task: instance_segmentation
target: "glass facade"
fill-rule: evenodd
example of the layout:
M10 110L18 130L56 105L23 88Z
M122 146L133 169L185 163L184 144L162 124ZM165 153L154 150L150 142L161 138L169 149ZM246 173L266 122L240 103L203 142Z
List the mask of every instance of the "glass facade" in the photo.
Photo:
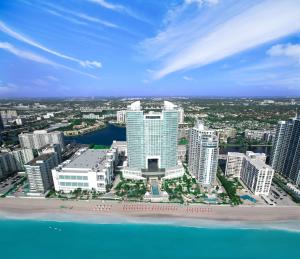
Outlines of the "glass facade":
M128 157L128 165L130 168L141 169L148 169L149 162L157 161L158 167L160 169L166 169L177 165L177 146L178 124L178 111L174 108L172 109L163 109L162 112L151 112L145 115L144 115L143 111L134 109L134 110L129 109L126 114L127 143Z

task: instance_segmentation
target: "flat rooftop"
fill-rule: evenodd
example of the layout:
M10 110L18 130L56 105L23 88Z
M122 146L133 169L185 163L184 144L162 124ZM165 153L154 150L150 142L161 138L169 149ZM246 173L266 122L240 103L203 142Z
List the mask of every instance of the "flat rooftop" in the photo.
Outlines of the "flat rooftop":
M41 155L35 158L29 162L28 161L27 165L34 166L39 164L38 161L45 161L49 159L53 154L54 153L44 153L46 154L41 154Z
M246 158L258 169L268 169L272 170L272 167L266 164L266 163L259 159L252 159L248 157Z
M94 149L87 149L87 150L83 152L83 153L76 157L71 160L72 161L63 167L66 168L91 168L91 169L96 167L99 169L101 169L101 165L105 162L106 158L107 149L100 150Z

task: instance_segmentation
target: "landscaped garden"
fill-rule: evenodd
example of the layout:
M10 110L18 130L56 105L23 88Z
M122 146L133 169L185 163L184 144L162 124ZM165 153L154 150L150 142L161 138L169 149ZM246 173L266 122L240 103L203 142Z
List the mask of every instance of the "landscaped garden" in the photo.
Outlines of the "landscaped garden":
M185 173L182 177L174 179L167 179L163 180L162 186L162 190L166 191L169 195L169 200L175 202L203 202L203 198L207 197L206 196L205 194L201 193L199 186L196 181L194 177L190 175L187 168L185 168Z
M64 193L63 191L59 191L57 192L54 190L50 190L47 195L46 197L49 198L69 199L78 199L82 200L95 199L100 199L103 194L104 193L98 192L95 190L94 189L90 191L88 190L83 190L80 188L75 189L75 190L68 193Z
M121 179L117 186L115 187L116 193L116 195L123 198L124 199L135 199L142 200L146 192L146 184L141 180L136 180L124 179L122 176Z
M228 179L223 175L219 172L218 172L217 176L222 185L226 191L227 194L230 199L232 205L238 205L243 203L239 196L237 194L237 189L242 187L238 180L236 179L231 179L233 180ZM220 197L223 198L225 201L226 196L224 194Z

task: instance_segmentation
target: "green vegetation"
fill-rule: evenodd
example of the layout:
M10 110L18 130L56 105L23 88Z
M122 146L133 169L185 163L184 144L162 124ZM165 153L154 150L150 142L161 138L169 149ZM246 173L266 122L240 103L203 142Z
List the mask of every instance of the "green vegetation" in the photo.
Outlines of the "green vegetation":
M162 186L162 190L165 190L169 195L169 200L172 201L184 203L184 198L187 200L197 202L203 202L203 198L205 198L205 195L201 193L199 186L197 183L195 178L190 175L186 167L185 168L185 173L182 177L175 179L169 179L163 180Z
M71 124L65 127L58 128L57 130L62 131L68 131L73 130L73 127L77 125L81 125L83 122L87 124L87 126L91 126L95 124L96 120L94 119L74 119L70 121Z
M188 144L188 140L185 138L181 138L179 141L179 145L187 145Z
M134 198L137 199L142 200L146 192L146 186L143 180L133 180L125 179L122 177L121 176L121 180L115 188L116 192L116 195L121 196L119 197L130 199Z
M239 186L240 185L236 179L233 180L235 181L231 181L229 180L219 172L218 171L217 176L220 181L222 185L225 189L233 205L237 205L242 204L242 202L240 198L236 193L236 191Z
M46 197L49 198L57 198L66 200L69 199L85 200L92 199L99 199L104 194L100 192L98 192L95 190L94 189L90 191L88 190L83 190L80 188L78 188L68 193L63 193L65 192L61 191L56 192L55 190L51 190L47 193Z
M92 149L108 149L111 147L109 146L104 145L90 144L89 148Z
M292 200L297 203L300 203L300 197L298 196L285 185L287 184L278 177L276 176L273 177L273 182L281 188L287 193L291 196Z

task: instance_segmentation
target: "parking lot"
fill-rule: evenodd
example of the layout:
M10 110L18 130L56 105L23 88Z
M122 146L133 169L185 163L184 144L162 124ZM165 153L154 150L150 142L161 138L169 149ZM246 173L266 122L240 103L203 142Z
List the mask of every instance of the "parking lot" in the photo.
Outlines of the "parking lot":
M268 198L276 205L287 206L296 205L296 204L286 192L276 185L277 184L272 183L272 184Z
M22 177L18 175L13 175L15 176L11 176L4 180L0 183L0 195L2 195L6 193L11 189L15 186L14 185L22 179Z

